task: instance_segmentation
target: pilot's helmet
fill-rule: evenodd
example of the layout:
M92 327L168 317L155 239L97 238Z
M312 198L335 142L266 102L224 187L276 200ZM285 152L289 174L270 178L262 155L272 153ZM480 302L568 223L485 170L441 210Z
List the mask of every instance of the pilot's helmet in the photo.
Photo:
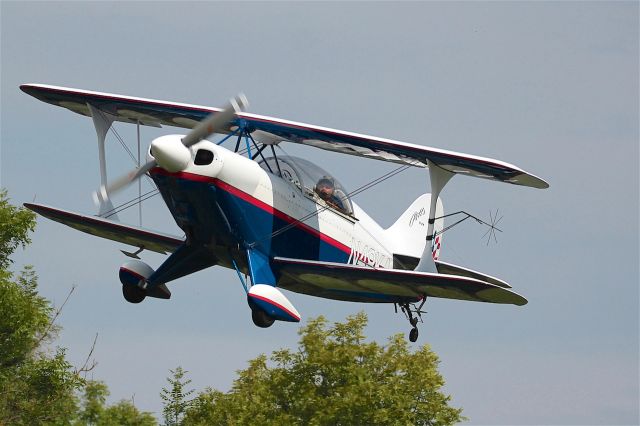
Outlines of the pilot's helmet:
M335 185L332 177L328 176L324 175L326 176L321 177L317 183L316 187L318 188L321 186L327 186L333 189Z

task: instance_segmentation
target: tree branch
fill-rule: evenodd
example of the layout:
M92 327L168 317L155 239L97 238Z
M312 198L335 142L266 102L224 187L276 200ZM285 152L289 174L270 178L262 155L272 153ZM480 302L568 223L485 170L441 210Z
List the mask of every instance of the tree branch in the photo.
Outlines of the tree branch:
M72 286L64 301L60 307L56 310L47 327L43 333L35 343L34 346L34 350L39 347L43 340L48 336L51 331L53 327L55 322L61 313L64 307L70 298L73 292L74 292L77 286L73 285Z
M96 333L93 343L89 352L81 368L80 369L76 369L75 374L77 375L84 374L84 378L86 378L86 374L91 371L97 366L97 362L95 360L91 360L92 355L95 349L96 344L98 336L98 333Z

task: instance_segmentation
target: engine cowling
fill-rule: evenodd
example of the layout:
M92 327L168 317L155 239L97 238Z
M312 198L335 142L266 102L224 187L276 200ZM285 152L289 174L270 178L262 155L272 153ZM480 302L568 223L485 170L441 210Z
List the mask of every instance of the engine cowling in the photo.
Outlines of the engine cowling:
M248 300L249 304L252 309L260 309L272 318L282 321L295 322L300 322L301 316L289 300L276 288L272 286L263 284L257 284L252 286L248 293Z

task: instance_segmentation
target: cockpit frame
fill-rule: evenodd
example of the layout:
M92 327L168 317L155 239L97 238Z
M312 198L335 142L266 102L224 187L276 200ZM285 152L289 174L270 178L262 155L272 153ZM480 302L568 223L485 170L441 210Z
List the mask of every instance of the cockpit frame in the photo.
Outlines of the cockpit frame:
M304 196L311 199L318 204L355 220L353 206L347 192L340 182L336 179L328 172L317 165L305 159L292 156L274 156L272 157L267 157L258 162L263 169L273 174L279 175L283 180L288 181L291 185L296 187ZM316 186L320 180L329 180L333 183L334 191L332 198L334 202L327 202L320 197L316 190ZM274 173L274 168L278 173Z

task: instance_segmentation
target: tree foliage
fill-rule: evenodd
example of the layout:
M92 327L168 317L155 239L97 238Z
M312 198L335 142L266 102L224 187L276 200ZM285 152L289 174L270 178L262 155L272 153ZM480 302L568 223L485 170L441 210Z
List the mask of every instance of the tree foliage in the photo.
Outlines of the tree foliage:
M53 309L49 302L37 293L37 276L31 268L27 267L19 274L12 273L8 268L11 263L10 257L18 246L23 246L29 242L29 233L35 228L35 215L25 209L12 206L8 201L6 191L0 190L0 306L2 314L0 318L0 424L33 424L64 423L70 412L74 413L77 407L76 391L83 383L66 359L64 349L47 350L46 344L51 340L57 331L53 324Z
M9 258L18 246L24 247L30 242L29 235L35 228L35 214L26 209L16 207L9 203L6 189L0 189L0 270L6 270L11 262Z
M187 390L187 386L191 383L191 379L186 379L187 372L179 366L174 370L170 370L171 376L167 379L171 389L163 388L160 395L163 402L163 415L166 426L181 425L185 413L191 402L188 398L195 391L191 390Z
M365 342L363 331L368 319L363 312L329 328L323 317L312 320L300 331L299 349L295 351L285 349L277 351L271 356L271 364L264 355L250 361L248 369L241 370L229 393L209 389L199 394L187 410L183 424L257 424L368 425L399 424L424 425L448 425L464 420L459 409L448 406L451 398L440 391L445 382L437 370L438 358L426 344L412 353L402 335L392 336L385 347L373 342Z
M59 328L54 323L57 313L49 301L37 293L38 277L31 267L27 266L18 274L9 270L12 255L16 249L29 243L29 234L35 227L35 215L28 210L11 205L4 190L0 190L0 425L73 424L84 425L139 425L143 426L156 424L155 419L148 413L140 413L131 402L125 400L110 406L104 405L109 391L103 383L84 380L76 369L67 361L64 348L51 348ZM83 392L84 396L79 403L78 394Z
M149 413L139 411L135 406L132 401L122 400L115 404L108 406L105 403L109 393L107 386L103 382L91 380L86 382L82 399L82 408L78 414L76 422L80 425L108 426L113 425L148 426L152 426L157 424L155 418Z

